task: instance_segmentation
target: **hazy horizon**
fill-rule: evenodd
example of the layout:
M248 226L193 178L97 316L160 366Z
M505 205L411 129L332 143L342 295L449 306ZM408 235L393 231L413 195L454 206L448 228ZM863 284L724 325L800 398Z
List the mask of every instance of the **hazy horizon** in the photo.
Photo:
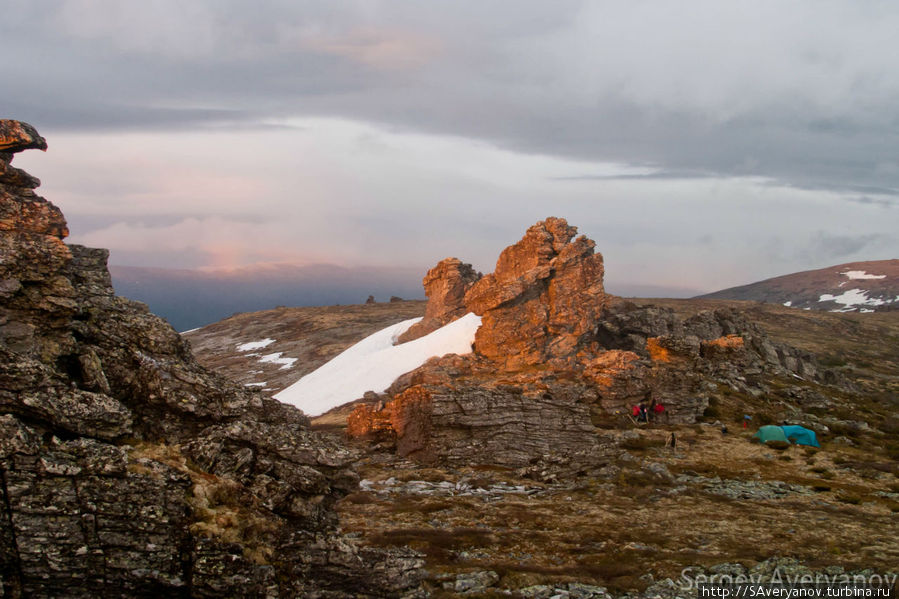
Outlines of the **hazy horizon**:
M425 300L421 279L425 273L409 268L351 268L321 264L301 266L282 264L275 268L211 270L186 270L151 267L111 266L110 271L117 294L146 303L153 312L165 318L179 331L207 325L237 313L270 309L281 306L294 307L364 303L371 294L377 302L388 302L393 296L408 300ZM626 297L689 297L699 294L699 290L648 285L619 285L606 281L606 290L610 293Z

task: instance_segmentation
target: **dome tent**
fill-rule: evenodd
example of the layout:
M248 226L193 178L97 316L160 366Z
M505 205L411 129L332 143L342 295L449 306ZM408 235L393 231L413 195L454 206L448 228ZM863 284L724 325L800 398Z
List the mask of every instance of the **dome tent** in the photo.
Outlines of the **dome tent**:
M814 431L798 425L787 425L781 426L767 425L759 428L753 437L758 439L763 443L767 443L773 441L779 441L815 447L820 447Z
M817 440L815 432L807 428L796 425L784 425L781 428L789 441L798 445L803 445L815 447L821 447Z
M781 426L767 425L759 428L753 437L759 439L761 443L766 443L776 441L789 442Z

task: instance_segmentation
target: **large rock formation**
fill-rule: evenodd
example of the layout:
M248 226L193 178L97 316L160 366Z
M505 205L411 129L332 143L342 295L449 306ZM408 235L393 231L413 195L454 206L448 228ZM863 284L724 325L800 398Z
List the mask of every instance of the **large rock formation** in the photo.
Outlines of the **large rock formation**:
M683 321L670 310L635 306L604 294L602 257L594 252L594 242L577 234L563 219L549 218L529 228L522 240L501 252L495 271L472 283L458 275L459 260L449 258L430 271L425 280L429 290L428 313L458 316L471 311L483 317L471 355L436 358L396 381L378 403L370 401L357 407L348 420L348 435L394 444L398 453L426 461L522 466L550 455L584 455L596 450L600 441L596 425L627 418L633 406L642 402L665 405L663 422L693 422L705 412L720 383L748 392L747 379L764 371L813 379L819 375L812 355L772 343L760 329L733 310L708 311ZM459 291L469 284L462 300Z
M388 554L358 548L337 535L333 504L356 486L352 452L330 438L309 431L306 417L298 410L232 384L198 366L180 335L141 304L114 296L106 266L107 252L63 243L68 230L60 210L33 192L39 181L10 165L13 151L46 145L32 128L7 120L0 125L0 204L0 569L2 596L17 597L221 597L396 597L417 586L419 560L408 554Z

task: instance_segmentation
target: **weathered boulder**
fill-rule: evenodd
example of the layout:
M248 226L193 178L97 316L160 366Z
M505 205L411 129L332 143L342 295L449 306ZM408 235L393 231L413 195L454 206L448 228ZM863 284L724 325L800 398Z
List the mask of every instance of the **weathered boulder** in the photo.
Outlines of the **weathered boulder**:
M337 534L333 504L355 487L354 454L332 438L310 431L307 418L294 408L235 385L197 365L185 340L143 305L114 295L106 265L107 251L65 245L66 223L58 209L32 191L37 180L9 168L10 151L47 146L33 128L7 120L0 125L0 182L0 595L7 597L169 597L394 597L417 587L422 563L413 553L363 549Z
M426 366L398 380L388 392L393 398L391 402L357 408L351 416L348 432L351 436L392 442L398 454L424 462L438 461L455 465L496 464L513 467L526 465L534 456L589 448L596 440L590 414L597 395L588 384L568 379L556 372L513 374L497 377L494 365L490 361L462 356L447 356L429 361Z

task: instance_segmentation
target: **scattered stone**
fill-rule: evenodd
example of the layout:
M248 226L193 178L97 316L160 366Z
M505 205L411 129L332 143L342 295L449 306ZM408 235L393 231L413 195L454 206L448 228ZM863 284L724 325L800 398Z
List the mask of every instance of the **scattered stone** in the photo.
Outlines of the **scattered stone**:
M465 594L483 592L488 588L494 586L500 579L499 575L493 571L481 571L475 572L465 573L457 575L453 587L454 592Z

